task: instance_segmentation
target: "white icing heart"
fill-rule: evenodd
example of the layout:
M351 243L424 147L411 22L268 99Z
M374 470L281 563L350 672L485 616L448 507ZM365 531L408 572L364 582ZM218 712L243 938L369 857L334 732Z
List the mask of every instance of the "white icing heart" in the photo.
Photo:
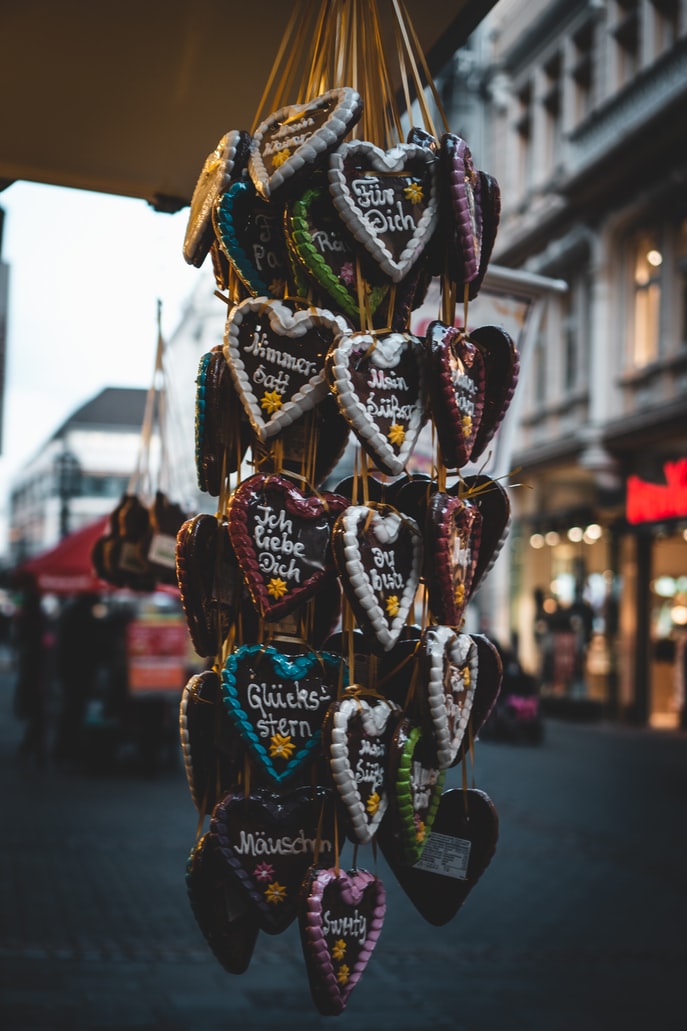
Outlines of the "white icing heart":
M456 757L465 735L472 708L478 676L478 651L470 635L459 633L447 626L434 626L425 631L424 646L428 661L427 694L429 710L435 739L438 769L447 769ZM449 666L451 689L447 693L446 686L447 662Z
M329 161L329 180L331 196L341 218L355 239L361 243L386 275L395 283L400 282L420 256L429 242L438 221L437 158L433 152L417 145L400 144L386 152L367 141L351 141L343 144L331 154ZM403 208L403 199L395 194L395 187L401 187L403 178L406 182L405 190L416 191L415 212ZM360 174L355 178L350 175L350 169L360 167Z

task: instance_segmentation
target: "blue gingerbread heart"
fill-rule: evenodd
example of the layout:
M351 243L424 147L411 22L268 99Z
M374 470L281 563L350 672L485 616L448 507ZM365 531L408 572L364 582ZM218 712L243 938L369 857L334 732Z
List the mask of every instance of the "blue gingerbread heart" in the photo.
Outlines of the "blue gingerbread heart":
M342 658L330 652L315 652L304 644L302 651L288 654L271 645L254 644L241 646L227 657L222 673L223 705L247 744L253 756L276 783L286 782L314 755L320 743L322 720L329 705L347 684L347 672Z
M239 277L253 296L267 296L278 299L284 297L288 270L286 248L282 227L283 207L260 200L250 179L236 181L216 202L213 211L213 224L221 248Z

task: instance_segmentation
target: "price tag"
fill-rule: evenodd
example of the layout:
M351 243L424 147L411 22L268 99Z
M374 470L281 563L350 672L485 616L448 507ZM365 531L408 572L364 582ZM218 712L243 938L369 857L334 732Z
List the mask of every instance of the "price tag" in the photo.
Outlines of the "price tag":
M471 841L453 836L434 832L430 834L420 859L413 867L419 869L457 879L466 880L471 847Z

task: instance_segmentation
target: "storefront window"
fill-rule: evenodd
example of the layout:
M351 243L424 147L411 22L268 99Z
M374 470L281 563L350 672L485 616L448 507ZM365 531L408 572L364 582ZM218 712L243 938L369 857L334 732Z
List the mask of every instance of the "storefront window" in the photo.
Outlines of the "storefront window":
M641 233L636 238L634 252L634 292L633 331L631 335L632 354L631 359L633 367L639 369L656 360L659 352L659 340L661 281L663 258L657 235L653 233Z

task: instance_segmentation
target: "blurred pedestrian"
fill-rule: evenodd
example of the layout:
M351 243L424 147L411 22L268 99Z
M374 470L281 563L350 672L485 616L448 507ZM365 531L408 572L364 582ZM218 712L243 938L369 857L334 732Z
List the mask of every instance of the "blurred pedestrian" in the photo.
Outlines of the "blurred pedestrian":
M38 765L43 765L46 758L46 682L45 639L47 622L37 581L31 573L22 573L16 577L15 584L20 590L20 600L14 617L13 634L16 652L17 674L14 696L14 713L17 718L26 722L26 729L19 747L19 757L24 758L33 757Z
M59 617L57 631L57 668L61 686L61 701L54 752L54 760L70 762L80 759L83 740L84 719L87 703L94 693L101 645L98 620L93 609L99 601L99 595L84 593L76 596L66 603Z

